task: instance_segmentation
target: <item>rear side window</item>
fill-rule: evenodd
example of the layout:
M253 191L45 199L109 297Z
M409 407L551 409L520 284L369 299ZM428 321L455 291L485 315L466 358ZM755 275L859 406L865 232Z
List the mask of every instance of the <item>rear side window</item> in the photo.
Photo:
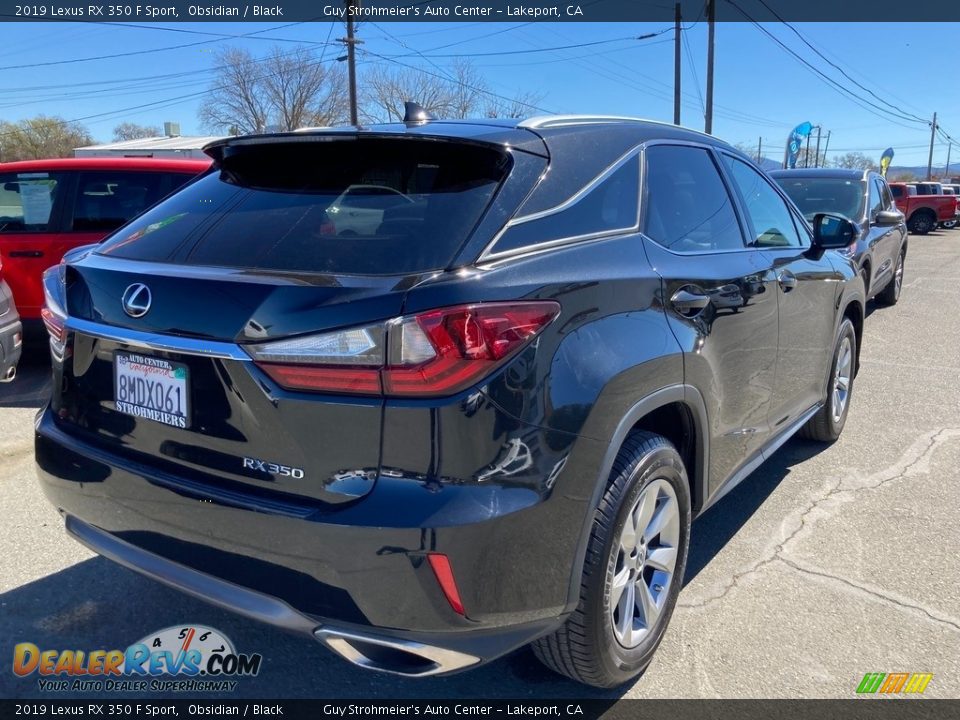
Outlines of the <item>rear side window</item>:
M646 149L645 234L660 245L678 252L710 252L744 249L742 233L730 197L711 156L706 149L684 146L655 145Z
M893 195L893 197L898 198L903 196L903 188L899 186L890 186L890 189Z
M493 254L514 251L544 243L555 242L636 230L638 223L639 185L639 157L634 155L609 171L581 194L562 209L532 220L513 225L502 235L493 248Z
M35 232L48 232L50 228L53 208L63 179L61 174L40 172L27 173L0 173L0 233Z
M79 173L77 194L74 203L71 230L78 232L108 232L118 228L134 217L189 180L192 175L177 173L112 171L84 171Z
M510 168L510 156L497 148L428 140L357 138L350 137L297 143L228 147L220 168L155 207L103 244L97 252L130 259L288 271L386 275L434 270L448 266L483 214Z

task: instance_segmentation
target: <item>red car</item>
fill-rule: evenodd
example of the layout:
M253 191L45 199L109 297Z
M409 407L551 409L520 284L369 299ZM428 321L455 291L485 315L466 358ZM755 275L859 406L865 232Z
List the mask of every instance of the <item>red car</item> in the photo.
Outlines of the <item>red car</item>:
M65 158L0 164L0 258L5 279L9 285L26 330L41 330L40 313L43 305L42 272L57 263L66 252L78 246L97 242L208 168L210 162L201 160L167 160L148 158Z

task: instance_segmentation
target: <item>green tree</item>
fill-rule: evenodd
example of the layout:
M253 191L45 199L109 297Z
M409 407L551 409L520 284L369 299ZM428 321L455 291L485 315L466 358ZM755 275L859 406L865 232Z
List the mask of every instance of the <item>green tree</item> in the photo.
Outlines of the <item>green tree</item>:
M87 128L79 124L70 122L58 117L41 115L14 123L0 121L0 160L6 162L18 160L72 157L74 149L93 144L94 140Z

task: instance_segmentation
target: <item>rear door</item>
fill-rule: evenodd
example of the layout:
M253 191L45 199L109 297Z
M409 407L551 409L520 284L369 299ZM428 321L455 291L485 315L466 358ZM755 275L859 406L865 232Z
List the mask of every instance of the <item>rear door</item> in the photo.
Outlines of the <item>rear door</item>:
M62 218L69 181L69 172L21 172L17 173L0 173L0 261L2 261L4 277L13 292L15 302L22 318L37 319L43 304L41 272L61 258L57 256L62 230Z
M811 239L808 228L782 191L749 163L723 152L724 163L737 190L749 224L751 245L764 255L776 278L771 286L779 308L779 330L776 375L771 396L769 422L774 432L784 428L823 398L824 383L832 353L835 324L835 302L838 276L826 255L816 259L808 256Z
M778 320L776 281L769 258L745 243L743 225L717 166L719 159L710 148L691 145L655 144L646 148L644 155L643 225L649 261L662 278L664 306L669 324L684 350L685 382L698 388L706 401L710 427L710 492L714 491L761 447L770 434L768 415L776 368Z

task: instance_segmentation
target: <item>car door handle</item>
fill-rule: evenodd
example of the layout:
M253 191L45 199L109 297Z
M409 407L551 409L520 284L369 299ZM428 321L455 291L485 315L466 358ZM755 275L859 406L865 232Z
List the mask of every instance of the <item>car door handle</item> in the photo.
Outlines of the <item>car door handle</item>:
M700 313L710 302L710 298L705 294L689 290L685 288L681 288L671 296L671 303L676 310L682 315L689 317L694 317Z
M44 256L44 252L39 250L13 250L8 252L8 257L23 257L36 258Z
M778 283L784 292L788 292L797 287L797 277L788 271L783 271L778 276Z

